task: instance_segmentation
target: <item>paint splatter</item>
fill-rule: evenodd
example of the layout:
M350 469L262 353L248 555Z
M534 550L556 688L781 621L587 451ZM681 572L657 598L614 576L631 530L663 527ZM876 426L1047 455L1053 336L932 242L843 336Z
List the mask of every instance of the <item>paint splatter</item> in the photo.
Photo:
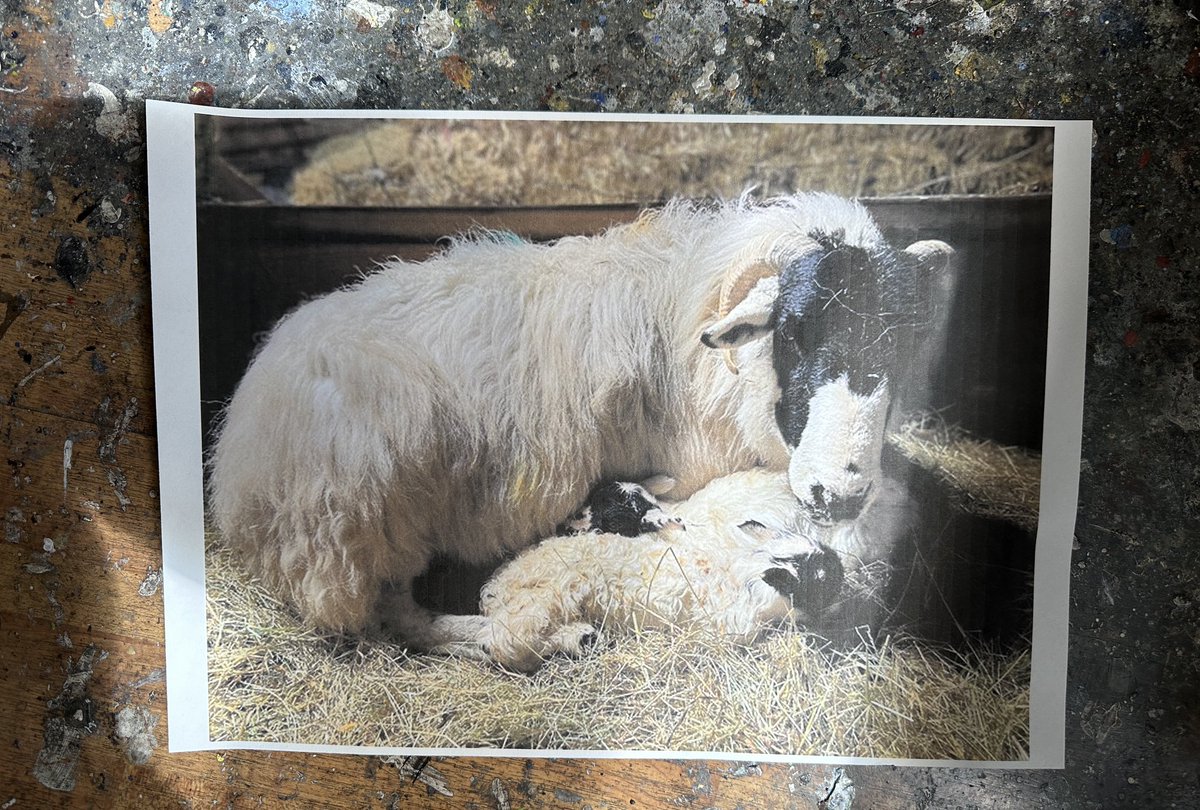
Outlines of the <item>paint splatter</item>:
M461 56L454 54L442 60L441 67L443 74L452 82L464 91L470 90L474 73L472 69Z
M64 442L62 468L63 466L63 491L65 495L68 488L69 471L72 469L73 446L74 442L71 438L67 438Z
M1101 231L1100 236L1101 240L1108 244L1111 244L1122 250L1128 249L1132 247L1134 242L1134 235L1132 226L1128 224L1123 224L1112 228Z
M154 730L158 722L156 717L146 708L126 706L115 715L114 735L121 744L127 759L131 764L142 765L149 761L158 744Z
M116 462L116 450L123 439L133 418L138 412L138 402L136 397L132 397L121 412L115 416L112 412L112 399L107 397L100 403L96 417L97 424L109 427L108 432L102 437L98 450L98 454L101 460L109 462Z
M453 17L445 9L435 8L426 13L417 27L416 34L416 39L423 49L436 55L440 55L452 49L456 41L455 23Z
M497 777L492 780L490 787L490 792L496 802L497 810L510 810L511 806L509 796L504 784L500 778Z
M168 30L173 23L172 17L163 10L164 3L163 0L149 0L149 5L147 17L148 27L156 34L161 34Z
M163 577L161 569L157 569L152 566L148 566L146 575L139 587L138 592L139 596L144 597L149 597L157 593L162 582Z
M56 250L54 265L56 274L65 281L74 289L78 289L81 282L85 280L92 270L92 262L85 242L77 236L66 236L61 239Z
M344 9L344 14L347 19L355 23L361 33L372 29L385 27L395 15L395 9L366 0L349 0Z
M128 483L127 476L119 469L109 469L107 472L107 478L118 500L119 508L124 512L131 503L131 499L127 495L127 489Z
M85 97L94 98L101 100L102 107L95 124L97 130L102 136L111 141L121 141L129 138L136 134L136 126L127 114L123 105L109 88L96 82L89 82Z
M38 753L32 771L36 779L47 788L60 791L72 791L75 786L75 773L84 739L99 729L93 702L87 692L94 665L105 658L107 654L97 650L94 645L89 645L74 664L68 658L68 671L63 686L58 695L47 703L43 726L44 740L42 749Z
M828 791L823 799L818 802L819 810L851 810L854 802L856 791L853 783L844 768L836 768L827 784L829 784Z
M728 28L729 18L723 3L698 0L664 0L651 13L647 11L646 39L664 60L672 64L683 65L692 62L697 54L713 49L716 42Z

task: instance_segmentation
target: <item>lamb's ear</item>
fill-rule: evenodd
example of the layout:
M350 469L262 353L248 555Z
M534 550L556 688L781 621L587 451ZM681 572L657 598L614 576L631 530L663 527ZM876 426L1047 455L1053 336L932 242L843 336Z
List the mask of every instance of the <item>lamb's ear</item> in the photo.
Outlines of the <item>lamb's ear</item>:
M673 490L677 483L677 480L669 475L661 474L649 477L640 483L652 496L659 497L664 495Z
M781 532L767 527L761 523L755 520L748 520L738 525L738 528L763 543L767 543L779 539Z
M762 278L744 298L725 315L703 332L700 339L704 345L714 349L731 349L767 335L771 329L771 320L778 292L778 277Z

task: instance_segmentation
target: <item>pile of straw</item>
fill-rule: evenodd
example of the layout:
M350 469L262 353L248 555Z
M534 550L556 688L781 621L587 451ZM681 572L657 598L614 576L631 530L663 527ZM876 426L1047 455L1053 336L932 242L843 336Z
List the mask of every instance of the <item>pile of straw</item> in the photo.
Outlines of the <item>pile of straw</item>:
M608 643L581 660L553 659L533 676L510 673L478 661L406 653L402 646L380 641L350 641L307 629L241 569L232 553L212 543L207 552L210 723L213 739L434 748L472 747L736 752L981 760L1025 758L1028 748L1030 654L978 650L961 655L930 649L912 640L873 642L865 638L839 650L813 634L784 629L752 648L726 644L695 629L628 633L607 629Z
M889 438L889 443L914 463L933 472L950 486L950 491L964 509L976 515L1006 520L1026 530L1036 531L1040 504L1041 456L1022 448L1003 446L995 442L976 438L931 414L909 422Z
M1050 190L1052 178L1052 131L1017 127L934 127L862 125L788 126L765 123L711 125L611 122L393 121L327 139L293 176L291 195L294 204L374 206L576 205L654 202L675 196L734 198L750 188L764 197L808 190L855 196L958 194L1015 194Z

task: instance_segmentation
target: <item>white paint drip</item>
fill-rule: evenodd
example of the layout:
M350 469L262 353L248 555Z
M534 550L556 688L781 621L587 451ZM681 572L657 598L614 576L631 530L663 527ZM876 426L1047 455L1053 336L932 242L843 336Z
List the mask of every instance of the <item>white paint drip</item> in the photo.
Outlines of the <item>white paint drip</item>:
M416 30L416 39L423 49L437 56L445 53L452 49L456 41L456 35L454 19L445 9L433 8L426 12Z
M988 14L978 2L972 2L963 21L963 28L967 33L981 35L989 33L992 28L992 21Z
M391 8L366 0L349 0L344 9L344 16L352 22L363 21L372 28L381 28L391 21L395 14L395 9Z
M490 64L504 68L510 68L516 66L516 61L512 56L507 47L505 46L495 49L484 54L482 61L486 64Z
M91 98L99 98L102 103L102 108L95 125L98 133L110 141L118 141L126 138L132 133L132 125L127 117L123 106L112 91L103 85L95 82L89 82L85 96Z
M63 488L64 494L67 493L69 472L72 466L73 440L69 438L64 441L63 456Z
M700 75L692 84L692 88L699 98L703 99L710 95L712 91L713 77L716 70L716 64L714 60L710 60L705 63Z

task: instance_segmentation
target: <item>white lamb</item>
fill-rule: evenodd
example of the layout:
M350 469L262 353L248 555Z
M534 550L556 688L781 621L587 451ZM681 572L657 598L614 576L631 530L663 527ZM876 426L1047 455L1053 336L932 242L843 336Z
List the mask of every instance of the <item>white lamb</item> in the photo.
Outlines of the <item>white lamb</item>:
M486 624L479 640L495 662L514 670L531 671L553 654L578 655L598 639L600 626L634 629L698 624L733 643L750 643L771 626L787 621L810 621L837 597L844 577L837 555L821 547L814 538L830 533L804 519L785 473L756 469L718 478L687 500L669 506L687 529L672 528L631 538L618 534L586 534L548 538L502 567L482 589L481 608Z

